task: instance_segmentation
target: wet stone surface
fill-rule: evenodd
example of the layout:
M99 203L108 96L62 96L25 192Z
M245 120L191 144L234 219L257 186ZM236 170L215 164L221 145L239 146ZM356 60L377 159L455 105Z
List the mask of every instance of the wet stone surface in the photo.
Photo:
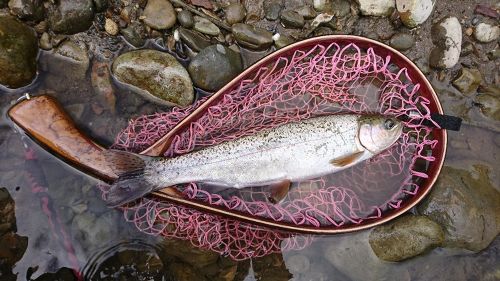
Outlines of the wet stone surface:
M239 54L230 49L219 44L207 47L199 52L193 59L189 65L188 70L192 78L195 85L205 90L216 91L226 84L242 71L242 62ZM215 68L218 71L214 71Z
M61 0L55 5L51 5L49 9L48 18L50 27L55 33L72 34L87 30L91 26L94 15L94 8L92 0Z
M169 54L158 51L150 50L139 50L123 54L113 62L112 71L115 76L120 82L133 86L133 90L138 93L153 101L161 104L186 106L192 103L194 98L194 93L189 75L182 65L173 57Z
M420 213L427 216L442 226L445 232L445 238L444 245L448 247L462 248L477 252L486 248L500 232L500 192L493 187L490 182L487 169L483 166L477 165L472 172L453 168L445 166L440 177L431 193L418 208Z
M19 21L10 16L4 16L0 15L0 74L0 83L11 88L17 88L28 85L36 75L37 65L36 57L38 52L37 47L37 40L32 29Z
M416 256L437 246L440 246L444 240L444 233L439 224L424 216L419 216L407 215L387 224L377 227L371 231L369 239L370 244L374 252L380 259L394 262L399 261Z
M176 14L171 3L167 0L149 0L146 7L145 7L143 16L144 18L144 22L149 26L154 29L167 29L171 27L175 24L176 20Z

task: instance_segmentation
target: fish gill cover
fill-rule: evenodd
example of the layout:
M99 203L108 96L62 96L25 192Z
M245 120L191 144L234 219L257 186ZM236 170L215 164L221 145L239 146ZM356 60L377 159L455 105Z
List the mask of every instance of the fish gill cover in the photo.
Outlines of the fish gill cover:
M273 204L268 201L269 191L265 188L251 188L213 194L201 184L192 183L182 186L183 194L190 199L277 222L299 226L339 228L360 224L364 221L383 218L385 212L400 208L403 201L417 194L419 187L419 178L427 178L426 165L435 160L430 151L438 142L432 139L432 129L421 125L426 120L432 122L428 106L430 101L419 94L419 84L412 82L406 69L401 69L391 62L391 56L381 57L371 48L363 49L354 44L340 45L336 43L319 44L299 48L288 54L280 56L245 76L185 130L175 136L169 148L165 153L167 157L187 153L193 150L231 140L284 124L326 114L365 113L379 113L390 116L407 117L403 134L395 145L375 158L330 176L294 183L286 198L279 204ZM312 241L312 236L291 234L221 217L156 199L144 198L123 208L126 219L135 223L138 228L146 233L189 240L196 246L227 255L238 260L261 256L278 251L304 247ZM190 107L140 117L130 122L128 127L117 136L114 148L138 152L150 146L206 100L202 99Z

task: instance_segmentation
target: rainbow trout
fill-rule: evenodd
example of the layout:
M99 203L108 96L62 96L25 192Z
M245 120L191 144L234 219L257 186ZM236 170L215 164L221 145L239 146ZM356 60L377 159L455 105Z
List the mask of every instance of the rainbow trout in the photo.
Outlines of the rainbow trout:
M225 187L240 188L270 185L273 201L280 201L287 193L291 182L313 178L343 170L378 154L393 145L401 135L403 126L399 120L378 115L332 115L318 117L287 124L251 135L205 148L172 158L149 157L121 151L109 150L105 154L119 175L117 181L111 186L107 201L110 206L117 206L137 199L150 192L183 183L200 182Z

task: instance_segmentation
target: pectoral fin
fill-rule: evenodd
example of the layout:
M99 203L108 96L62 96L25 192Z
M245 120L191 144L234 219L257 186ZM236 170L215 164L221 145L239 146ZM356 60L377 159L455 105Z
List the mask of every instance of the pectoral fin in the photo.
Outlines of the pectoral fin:
M269 201L274 204L278 203L279 202L284 199L286 195L287 195L291 185L291 181L289 180L284 180L270 185L271 190L271 194L269 198Z
M363 151L358 151L358 152L330 160L330 164L335 165L333 166L343 167L353 163L357 160L363 155Z

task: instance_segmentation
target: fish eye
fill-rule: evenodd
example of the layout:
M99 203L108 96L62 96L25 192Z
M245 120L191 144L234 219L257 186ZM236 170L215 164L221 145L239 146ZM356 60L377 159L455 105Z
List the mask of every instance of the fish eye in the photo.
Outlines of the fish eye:
M384 121L384 125L385 129L390 130L396 125L395 121L391 119L387 119Z

